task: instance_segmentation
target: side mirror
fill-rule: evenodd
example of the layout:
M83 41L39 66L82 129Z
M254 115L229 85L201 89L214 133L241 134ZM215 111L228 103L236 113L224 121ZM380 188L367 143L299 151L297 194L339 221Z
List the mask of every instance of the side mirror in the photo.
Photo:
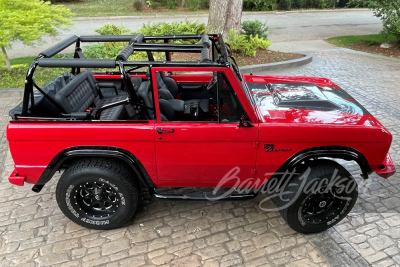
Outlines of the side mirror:
M251 123L251 121L250 120L246 120L246 116L244 115L243 115L240 120L239 127L254 127L255 125Z

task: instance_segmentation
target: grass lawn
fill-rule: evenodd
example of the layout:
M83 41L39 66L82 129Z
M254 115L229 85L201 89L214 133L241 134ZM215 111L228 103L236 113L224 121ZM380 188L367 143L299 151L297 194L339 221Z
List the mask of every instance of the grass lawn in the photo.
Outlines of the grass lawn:
M356 44L360 44L375 45L380 44L387 41L394 41L396 40L395 36L390 36L387 38L380 34L377 34L373 35L368 35L346 36L342 36L330 38L326 40L328 42L337 46L340 46L345 47L349 45Z
M332 44L343 47L348 48L355 50L377 54L391 57L400 58L400 47L396 46L388 49L382 48L379 46L384 42L391 42L395 45L396 37L394 36L388 36L387 38L379 34L374 35L349 36L343 36L331 38L327 39L326 41Z
M84 1L80 1L69 3L63 3L63 5L70 9L74 13L76 17L118 16L129 16L136 15L134 16L145 15L153 15L161 13L166 15L173 14L187 14L188 11L192 14L204 14L209 12L202 10L196 11L186 10L184 11L179 9L175 10L157 10L149 9L150 12L143 12L146 10L138 11L133 8L133 0L86 0Z
M10 62L12 67L12 71L8 72L5 65L0 65L0 88L9 88L24 87L26 74L29 66L37 56L32 56L30 57L26 57L11 59ZM37 68L34 74L35 81L38 85L42 85L46 83L51 80L58 75L68 70L69 69L53 68ZM63 55L58 55L58 57L72 57L74 54L65 54Z

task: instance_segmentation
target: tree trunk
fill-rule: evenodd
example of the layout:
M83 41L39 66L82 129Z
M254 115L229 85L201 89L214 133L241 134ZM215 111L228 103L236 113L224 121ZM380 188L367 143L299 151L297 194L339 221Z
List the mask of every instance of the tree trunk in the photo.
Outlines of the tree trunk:
M181 7L184 7L185 3L185 0L182 0L181 3Z
M211 34L218 33L222 33L224 39L228 38L230 29L236 29L240 34L241 28L241 21L243 6L243 0L210 0L210 5L209 16L208 20L207 33Z
M7 53L5 49L5 47L1 47L2 51L5 56L6 66L7 66L7 70L10 71L12 70L11 67L10 61L8 57Z

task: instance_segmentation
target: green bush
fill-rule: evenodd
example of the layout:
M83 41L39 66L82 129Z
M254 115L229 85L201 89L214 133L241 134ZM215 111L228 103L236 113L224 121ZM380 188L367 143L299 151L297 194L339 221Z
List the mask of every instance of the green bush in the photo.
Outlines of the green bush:
M316 8L320 9L324 8L347 7L366 7L365 0L244 0L243 10L259 11L263 11L280 10L303 9L301 8L311 9Z
M257 11L271 11L276 9L277 4L277 0L244 0L243 7L244 10Z
M209 9L209 6L210 0L200 0L200 6L199 4L200 9Z
M176 9L179 5L177 0L166 0L165 6L167 7L165 8L172 9Z
M86 58L115 58L118 53L122 50L126 43L116 42L106 42L104 43L86 46L82 49ZM102 35L125 35L134 34L129 30L122 26L116 26L109 23L100 28L94 31Z
M162 22L148 23L143 25L140 29L139 27L138 32L142 33L146 36L166 35L191 34L204 34L206 27L204 23L198 23L198 20L190 21L186 20L185 22L174 22L170 23ZM192 43L196 43L198 40L189 40L186 42Z
M304 0L292 0L292 8L295 9L302 9L304 4Z
M247 36L254 36L258 35L261 38L266 40L268 37L267 33L268 27L267 25L266 27L266 22L264 23L256 19L257 20L250 21L246 21L242 22L242 33Z
M102 27L98 29L94 30L101 35L119 35L132 34L132 31L131 31L123 26L116 26L110 23L107 23Z
M267 49L271 44L271 42L258 37L258 35L254 36L250 36L249 38L245 35L238 35L238 31L233 29L231 29L229 33L229 40L226 41L230 46L233 52L239 54L251 56L255 57L257 52L256 49L258 48Z
M163 5L159 2L151 2L151 6L150 7L154 10L159 8Z
M347 1L345 2L347 2L346 5L348 7L364 8L369 7L370 1L351 0Z
M197 11L200 7L200 0L186 0L185 3L185 7L186 7L194 11Z
M134 1L133 6L135 10L140 11L143 9L143 5L139 0L135 0L137 1Z
M291 10L292 8L292 0L278 0L277 3L277 8L280 10Z

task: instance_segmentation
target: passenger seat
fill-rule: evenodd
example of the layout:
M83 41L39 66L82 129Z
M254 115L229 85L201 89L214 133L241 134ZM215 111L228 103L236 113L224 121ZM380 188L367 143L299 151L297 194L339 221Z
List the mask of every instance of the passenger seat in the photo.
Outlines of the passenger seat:
M55 100L67 115L68 114L87 112L91 108L91 115L95 114L98 108L103 107L104 105L113 103L124 100L128 97L126 95L122 95L107 97L103 97L96 86L94 77L88 72L83 72L79 74L69 83L55 95ZM100 120L113 120L122 119L126 112L123 104L106 110L101 113Z
M158 92L161 99L165 99L170 102L173 107L175 111L182 112L186 114L190 114L193 107L196 107L205 113L209 113L210 103L209 99L201 99L181 100L175 99L179 91L178 86L175 81L171 78L165 76L164 72L156 72L156 79Z
M144 102L146 115L150 121L151 120L155 119L153 99L153 89L150 82L146 81L142 83L141 84L139 88L138 93L139 98ZM174 120L175 112L174 108L172 106L167 100L163 99L159 99L160 110L161 114L161 121L172 121Z

